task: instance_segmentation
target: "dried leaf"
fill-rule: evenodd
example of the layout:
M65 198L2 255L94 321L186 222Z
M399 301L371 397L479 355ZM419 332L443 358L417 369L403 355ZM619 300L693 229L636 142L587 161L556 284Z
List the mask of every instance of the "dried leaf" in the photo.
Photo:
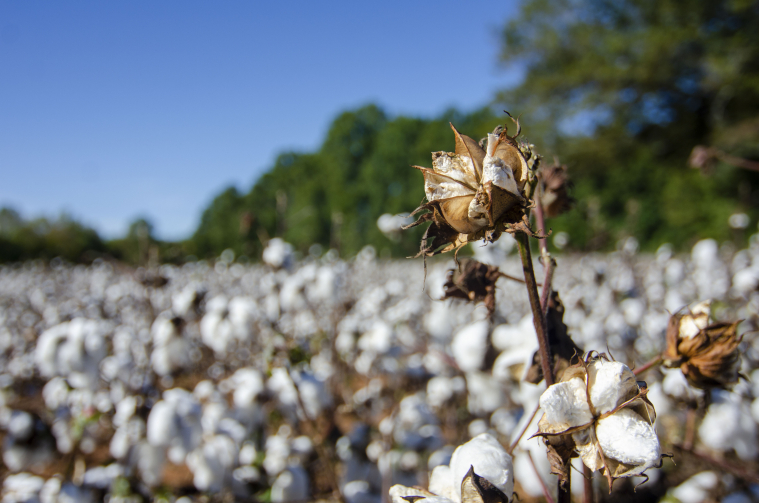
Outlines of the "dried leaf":
M546 327L553 364L554 374L557 380L561 379L566 369L573 365L577 365L582 360L583 350L575 344L568 333L568 327L563 323L564 307L556 291L552 291L548 304L547 321ZM533 361L525 376L525 380L536 385L543 380L543 372L538 351L533 356Z

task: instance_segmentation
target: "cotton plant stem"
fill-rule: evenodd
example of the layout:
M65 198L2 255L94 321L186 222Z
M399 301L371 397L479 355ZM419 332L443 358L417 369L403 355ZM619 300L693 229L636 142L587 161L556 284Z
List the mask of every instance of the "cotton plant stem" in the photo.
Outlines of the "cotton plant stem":
M541 191L539 187L536 186L534 198L536 204L535 207L535 217L538 234L545 235L545 222L544 213L541 200ZM545 238L538 238L539 246L541 253L543 256L547 254L547 246ZM538 181L538 186L541 184Z
M548 503L556 503L552 497L549 490L540 474L539 470L532 457L530 451L526 451L526 452L535 472L536 475L540 483L545 497Z
M692 450L695 438L695 430L697 415L697 408L691 404L688 407L686 414L686 427L684 439L682 446L685 450Z
M549 255L544 255L545 277L542 288L541 297L541 307L544 314L544 317L547 316L548 302L552 289L551 284L556 265L555 260Z
M594 492L592 475L592 471L583 463L584 489L584 496L583 503L594 503Z
M518 232L516 236L523 268L527 290L533 315L533 320L537 335L539 347L539 352L544 378L548 387L555 383L554 375L552 365L552 360L545 325L544 312L541 307L536 284L535 276L529 244L528 237L525 233Z
M641 374L653 367L657 365L662 362L662 357L659 355L653 359L642 366L635 369L633 372L636 376Z

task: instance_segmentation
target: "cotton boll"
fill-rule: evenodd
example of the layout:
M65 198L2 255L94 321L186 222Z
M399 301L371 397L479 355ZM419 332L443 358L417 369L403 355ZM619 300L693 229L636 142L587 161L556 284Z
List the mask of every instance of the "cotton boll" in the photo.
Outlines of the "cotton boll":
M74 320L57 325L43 332L38 339L35 351L35 363L44 377L67 376L68 384L75 388L94 387L99 379L99 364L106 354L105 347L105 336L110 330L110 325L105 322L78 318Z
M426 449L435 448L442 444L442 438L437 423L437 419L425 402L424 393L418 393L406 397L399 403L399 410L395 420L393 431L395 441L408 449Z
M683 503L700 503L709 499L710 492L718 486L719 479L716 473L711 471L705 471L694 475L678 486L670 490L668 494Z
M626 365L620 362L595 360L588 368L588 383L590 400L598 414L603 414L612 410L638 392L635 376Z
M287 467L287 459L290 454L290 450L289 441L286 435L278 435L268 437L265 444L265 455L263 463L263 467L269 476L275 476L282 472Z
M583 379L576 377L567 381L558 383L548 388L540 397L540 405L545 414L546 420L556 432L563 431L573 427L589 424L593 418L587 399L586 385Z
M660 448L658 439L653 426L633 411L629 409L623 409L599 421L596 427L596 435L603 451L606 456L633 466L652 466L660 460Z
M747 403L743 401L740 395L719 390L713 392L713 403L709 405L707 412L698 430L700 438L704 445L712 449L724 452L734 448L739 458L745 460L753 459L759 452L759 448L757 444L757 425L751 416L751 412Z
M503 387L500 382L489 374L480 372L471 372L466 375L468 398L467 404L469 412L475 415L483 415L491 413L504 404L505 398Z
M227 483L237 459L237 449L232 439L224 435L214 435L207 439L202 445L191 452L187 457L187 466L193 473L193 483L198 490L202 491L219 492Z
M438 376L430 379L427 383L427 389L426 398L427 402L431 407L438 408L453 397L456 392L456 388L451 384L454 378L450 378L442 376Z
M435 494L449 499L453 501L460 501L460 497L456 489L454 482L454 476L451 468L447 465L439 465L434 468L430 474L429 487L429 491Z
M345 484L342 490L346 503L381 503L382 497L378 494L372 492L370 484L364 480L355 480Z
M3 502L16 503L26 502L30 503L38 501L38 495L44 484L44 480L40 477L32 475L28 473L20 473L18 474L8 475L3 482Z
M372 326L372 328L361 336L358 341L358 348L364 351L370 351L376 354L383 354L388 352L392 346L393 338L393 330L389 325L381 321L376 321Z
M5 426L9 435L18 440L27 440L31 437L34 430L34 418L29 413L21 411L12 411L9 420Z
M271 499L273 503L282 503L294 501L307 501L310 497L310 482L307 472L300 466L289 466L287 470L281 473L277 478L272 486L271 495Z
M451 350L455 360L460 369L464 372L470 372L479 370L483 365L486 352L488 348L489 321L481 321L470 325L458 331L454 336L451 345Z
M238 370L231 376L229 380L234 390L233 399L235 406L240 408L249 407L254 404L256 399L265 389L265 387L262 374L257 370L251 367L247 367Z
M201 407L192 394L182 389L176 388L164 392L163 399L154 405L147 422L147 439L150 444L157 447L169 447L169 458L176 464L183 462L185 455L190 451L196 448L200 442L202 430L201 423Z
M293 246L279 238L271 238L268 242L263 252L263 261L267 264L276 269L284 268L288 269L292 266L293 260Z
M639 298L629 298L622 301L620 305L625 321L629 326L635 327L639 325L646 310L646 305L644 300Z
M54 411L63 406L67 403L68 394L70 389L65 379L59 377L55 377L47 382L43 388L42 393L43 399L47 408Z
M486 479L510 497L513 493L514 475L511 457L497 440L488 433L483 433L465 444L461 445L454 451L450 465L453 482L459 502L461 498L461 483L471 467L475 467L473 472Z
M691 386L687 381L680 369L668 369L662 368L661 370L664 374L664 378L661 385L664 393L674 398L690 401L695 401L702 397L704 392Z

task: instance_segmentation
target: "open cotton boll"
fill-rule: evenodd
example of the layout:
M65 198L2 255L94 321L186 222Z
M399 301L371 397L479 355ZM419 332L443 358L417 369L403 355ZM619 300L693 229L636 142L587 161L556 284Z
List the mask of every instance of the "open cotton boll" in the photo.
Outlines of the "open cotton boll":
M3 483L3 502L29 502L38 501L37 497L44 484L44 480L40 477L27 473L20 473L7 476Z
M635 376L626 365L620 362L595 360L588 367L588 383L590 398L593 407L598 415L609 412L625 401L637 394L638 390Z
M224 435L214 435L207 439L202 446L198 447L187 456L187 466L193 473L193 483L198 490L203 491L217 492L225 486L231 476L231 472L236 464L238 451L236 446L232 439Z
M39 336L35 351L35 362L42 375L46 377L62 376L67 377L69 385L76 388L89 387L94 387L99 379L99 364L106 355L105 335L111 330L111 325L106 322L81 318L76 318L71 321L62 323L47 330Z
M439 496L455 501L460 501L460 497L455 487L453 474L449 465L439 465L433 469L430 475L429 486L429 491Z
M625 464L637 466L652 466L658 463L661 457L659 441L653 426L633 411L629 409L623 409L599 421L596 427L596 436L605 456L612 458Z
M582 378L576 377L567 381L558 383L549 387L540 397L540 405L545 414L546 421L550 426L550 430L557 433L573 427L589 424L593 419L587 400L586 384Z
M480 321L467 326L458 331L454 336L451 345L451 349L456 363L463 372L467 372L478 371L482 367L488 347L489 321Z
M467 398L467 405L468 409L473 415L477 416L491 413L503 405L506 399L503 386L497 379L488 373L482 372L470 372L466 374Z
M512 458L494 437L487 433L483 433L457 448L452 455L450 466L453 483L456 490L457 500L461 502L461 483L472 466L476 474L485 478L510 498L513 493L514 484Z
M663 392L671 397L689 401L695 401L704 395L704 391L696 388L690 385L680 369L668 369L662 366L660 369L664 376L661 384Z
M169 447L169 459L176 464L181 463L188 452L196 448L200 443L202 432L201 419L202 409L192 393L179 388L164 391L163 399L153 406L147 421L147 439L150 444L157 447Z

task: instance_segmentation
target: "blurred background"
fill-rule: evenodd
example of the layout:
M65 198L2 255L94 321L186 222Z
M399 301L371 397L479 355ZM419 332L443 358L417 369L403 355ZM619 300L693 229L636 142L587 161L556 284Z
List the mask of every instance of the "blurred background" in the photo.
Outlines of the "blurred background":
M759 40L756 1L650 1L632 2L528 0L496 3L480 1L463 8L457 2L403 2L270 5L185 3L0 3L0 168L0 262L56 257L85 262L107 256L138 264L151 260L175 263L218 256L227 248L243 259L258 260L268 239L281 236L303 255L333 248L346 257L371 244L382 257L404 257L416 251L420 232L398 233L398 215L415 209L424 196L421 176L410 165L430 166L430 152L454 147L448 123L477 139L507 119L503 109L521 117L524 136L548 162L566 164L573 184L574 210L548 223L557 237L550 245L573 251L611 250L632 236L644 252L668 243L680 251L707 237L744 247L759 218Z

